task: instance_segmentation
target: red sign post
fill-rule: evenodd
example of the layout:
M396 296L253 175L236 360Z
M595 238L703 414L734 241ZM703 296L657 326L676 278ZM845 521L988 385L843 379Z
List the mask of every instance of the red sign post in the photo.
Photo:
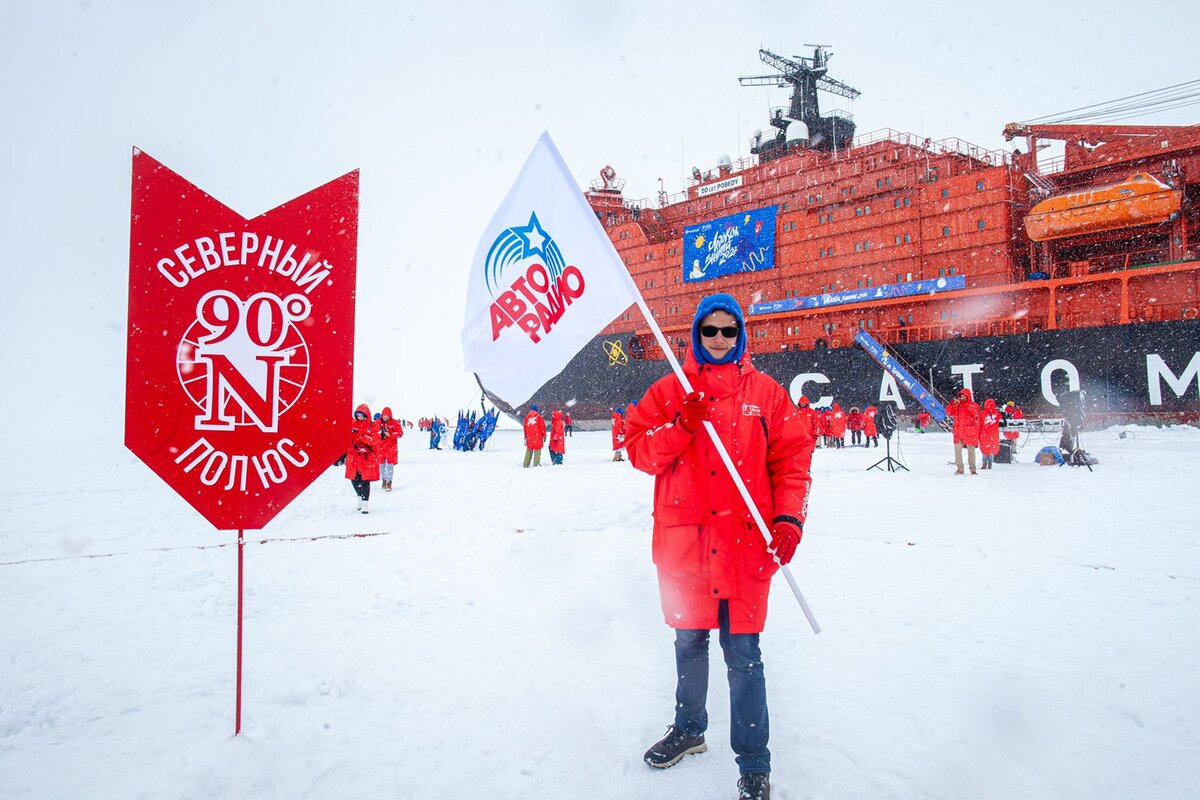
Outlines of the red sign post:
M352 386L358 195L358 172L352 172L250 220L244 218L143 152L133 151L125 437L125 445L217 529L239 531L238 731L240 727L240 649L242 530L262 528L345 451Z

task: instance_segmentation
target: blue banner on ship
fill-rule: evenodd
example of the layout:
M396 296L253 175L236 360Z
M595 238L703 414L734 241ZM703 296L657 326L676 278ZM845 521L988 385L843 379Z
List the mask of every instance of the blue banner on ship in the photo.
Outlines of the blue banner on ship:
M922 294L932 294L947 291L965 289L965 276L960 275L934 279L891 284L804 297L779 300L752 304L747 312L752 315L774 313L804 309L814 309L839 305Z
M711 220L685 229L683 239L683 276L685 282L699 282L730 274L771 269L775 267L775 239L777 206L773 205Z
M946 419L947 415L944 407L931 392L918 381L876 340L860 327L853 339L888 372L894 377L899 384L923 406L929 411L935 421L939 423Z

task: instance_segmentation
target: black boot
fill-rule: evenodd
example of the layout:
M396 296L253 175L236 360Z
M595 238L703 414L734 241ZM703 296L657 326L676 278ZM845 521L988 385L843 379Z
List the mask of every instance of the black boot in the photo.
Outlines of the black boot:
M770 796L769 773L753 773L742 775L738 782L738 800L769 800Z
M668 768L680 761L685 755L704 752L707 748L703 734L696 736L689 736L679 731L673 724L668 729L665 737L653 745L644 755L644 760L647 765L657 768Z

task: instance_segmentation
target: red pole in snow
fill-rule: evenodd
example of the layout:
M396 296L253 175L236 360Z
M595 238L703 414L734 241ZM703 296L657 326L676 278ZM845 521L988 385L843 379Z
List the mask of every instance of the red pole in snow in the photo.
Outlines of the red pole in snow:
M240 735L241 723L242 693L242 631L243 609L243 558L244 550L243 529L238 529L238 582L237 607L236 658L236 687L235 720L235 736Z

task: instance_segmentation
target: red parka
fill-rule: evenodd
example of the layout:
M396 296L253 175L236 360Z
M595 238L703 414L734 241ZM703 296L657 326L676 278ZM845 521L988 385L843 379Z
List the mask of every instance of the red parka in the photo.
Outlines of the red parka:
M365 413L367 418L363 420L353 419L351 431L351 443L346 455L345 468L345 477L352 480L357 477L369 481L380 480L379 459L379 441L367 404L360 404L356 409L356 413Z
M381 414L381 419L376 422L374 426L380 441L379 457L380 463L396 464L398 457L398 439L404 435L403 427L400 422L392 418L392 412L390 407L383 407Z
M879 436L875 422L875 418L878 410L875 406L871 405L863 411L863 424L864 436L870 438Z
M844 438L846 431L846 427L847 421L845 415L842 411L839 404L835 403L832 406L832 412L830 416L830 435L835 438Z
M862 412L856 407L850 410L847 420L847 426L850 431L862 431L864 427L864 420Z
M563 414L559 409L552 412L551 430L549 440L549 451L556 453L565 453L565 428Z
M626 447L626 417L619 411L614 411L612 418L612 450L616 451Z
M671 374L653 384L640 403L629 412L626 446L633 466L655 476L652 553L657 568L664 619L671 628L712 629L717 627L719 600L728 600L731 633L761 633L765 620L770 579L779 568L703 426L690 434L676 422L685 394L679 381ZM768 523L788 521L802 530L811 480L809 472L814 443L810 425L777 382L755 369L746 355L740 362L699 366L689 349L683 368L697 390L708 400L709 418L740 471L758 510Z
M994 456L999 452L1000 430L999 426L1001 415L993 398L987 398L984 403L981 414L979 442L980 452L989 456Z
M541 450L545 443L546 435L545 420L536 409L531 408L524 420L524 432L526 447L532 450Z
M953 420L953 441L968 446L978 446L980 429L980 410L978 405L972 401L971 390L964 388L959 393L955 400L946 406L947 413Z

